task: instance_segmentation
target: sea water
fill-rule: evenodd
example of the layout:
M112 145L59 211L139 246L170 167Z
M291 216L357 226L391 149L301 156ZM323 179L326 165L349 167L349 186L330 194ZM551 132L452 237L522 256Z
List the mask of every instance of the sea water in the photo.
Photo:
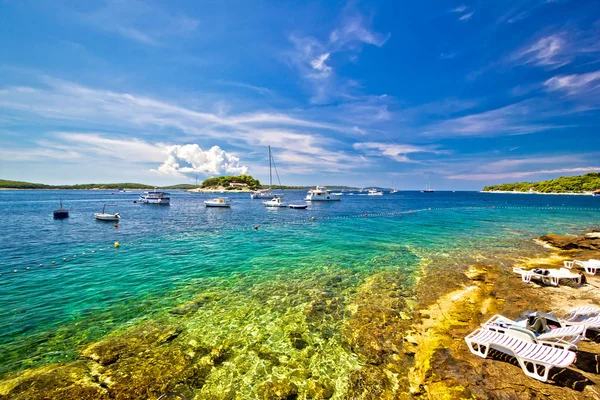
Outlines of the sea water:
M306 311L320 289L349 302L360 285L373 274L388 270L404 272L407 287L427 264L422 261L439 254L458 259L462 255L510 252L517 244L546 233L572 234L600 223L600 198L589 196L566 196L495 194L471 192L403 192L373 196L346 193L340 202L311 203L307 210L270 209L247 194L227 194L233 200L231 209L206 208L202 202L215 195L179 192L171 193L171 206L147 205L136 202L139 192L120 192L86 190L78 191L0 191L0 213L4 220L0 254L0 375L49 363L73 360L84 345L144 321L167 315L169 310L204 295L208 304L186 323L186 334L216 346L222 340L239 340L240 360L246 355L244 344L261 335L266 346L282 355L291 352L281 335L285 327L308 324L321 335L306 339L313 345L322 338L338 334L346 316L341 314L307 322ZM330 368L329 374L346 373L359 365L356 356L330 341L317 368ZM119 212L122 218L118 224L96 221L92 216L106 204L108 212ZM59 207L59 199L71 211L68 219L54 220L51 212ZM306 192L285 191L285 202L302 203Z

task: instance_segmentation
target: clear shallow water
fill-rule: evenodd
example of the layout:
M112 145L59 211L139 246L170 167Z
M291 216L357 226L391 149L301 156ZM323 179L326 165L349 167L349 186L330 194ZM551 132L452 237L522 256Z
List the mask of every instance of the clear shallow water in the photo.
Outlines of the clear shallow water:
M234 203L231 209L206 209L201 201L213 197L207 194L172 193L171 207L134 204L137 193L113 194L109 191L0 191L0 213L9 217L0 246L0 374L44 363L71 360L82 345L145 319L164 315L169 309L205 293L213 300L188 326L188 334L216 344L225 338L268 331L273 333L267 344L285 354L288 350L276 334L283 326L307 324L305 313L316 295L310 290L326 290L349 299L371 274L388 270L405 271L408 286L423 260L432 255L508 251L516 242L549 232L576 233L582 228L597 225L600 220L600 199L587 196L556 196L437 192L433 193L407 192L379 197L345 195L341 202L312 204L309 210L265 209L259 200L251 200L247 194L230 195ZM123 217L118 227L92 219L105 203L114 204ZM323 319L314 324L335 334L345 319L342 314L334 320ZM61 198L72 214L68 220L53 220L52 213ZM286 192L286 201L301 203L305 192ZM349 355L344 359L348 369L355 367L358 361ZM344 352L338 347L329 349L328 356ZM113 242L119 241L122 246L115 250Z

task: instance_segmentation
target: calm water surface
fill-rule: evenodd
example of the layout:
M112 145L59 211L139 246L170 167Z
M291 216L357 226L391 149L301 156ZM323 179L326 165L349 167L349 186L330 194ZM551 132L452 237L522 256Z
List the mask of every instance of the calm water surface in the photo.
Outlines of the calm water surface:
M251 200L247 194L231 194L232 209L206 209L202 202L211 195L173 192L171 206L135 204L139 192L113 194L109 191L0 191L0 212L5 221L0 250L0 374L46 363L73 359L79 347L111 332L162 313L204 292L221 293L222 305L213 317L219 321L233 321L228 305L234 308L234 301L288 285L302 286L328 279L334 274L349 277L343 288L356 287L366 275L386 269L400 269L413 276L427 255L457 251L482 251L507 249L519 241L547 233L577 233L600 222L600 198L588 196L560 196L489 194L472 192L404 192L381 196L345 195L341 202L311 204L308 210L266 209L259 200ZM119 227L93 220L93 213L101 211L103 204L113 204L122 217ZM59 199L70 209L70 219L54 220L51 212L58 207ZM305 192L287 191L286 202L302 203ZM216 326L211 334L217 337L225 329ZM261 306L245 301L248 311ZM122 247L116 249L112 243L119 241Z

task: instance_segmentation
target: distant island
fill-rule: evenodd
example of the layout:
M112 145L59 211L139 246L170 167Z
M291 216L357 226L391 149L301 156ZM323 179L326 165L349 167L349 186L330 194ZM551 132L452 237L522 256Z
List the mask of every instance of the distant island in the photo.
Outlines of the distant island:
M563 194L591 194L600 190L600 173L596 172L591 172L581 176L565 176L549 180L537 182L527 182L507 183L498 185L484 186L483 192L505 192L528 193Z
M121 189L134 190L144 190L157 188L163 190L213 191L248 191L265 188L258 180L249 175L241 175L239 176L224 176L208 178L199 185L191 184L182 184L163 186L126 182L122 183L92 183L68 185L52 185L19 181L0 179L0 189L52 190L117 190ZM308 190L310 186L277 186L276 189L291 190ZM358 190L358 188L334 185L327 187L334 190Z

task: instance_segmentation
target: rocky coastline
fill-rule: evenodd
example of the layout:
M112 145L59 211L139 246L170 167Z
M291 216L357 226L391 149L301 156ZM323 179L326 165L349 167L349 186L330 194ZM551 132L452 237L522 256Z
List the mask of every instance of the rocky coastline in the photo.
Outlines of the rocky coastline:
M564 236L548 234L537 239L544 247L529 243L535 254L518 253L499 257L465 259L451 267L448 260L422 260L422 272L416 285L408 285L406 274L392 269L375 273L367 277L354 290L342 276L327 276L322 286L297 295L309 300L302 310L303 322L292 321L285 329L286 346L306 363L314 362L315 346L340 345L337 351L351 353L343 385L326 373L318 374L304 365L268 347L263 339L258 339L248 348L244 348L269 371L271 379L257 382L244 379L245 374L251 377L250 366L239 355L239 342L215 339L212 343L198 341L194 332L188 331L182 321L198 317L219 294L207 293L170 311L163 319L143 322L81 349L79 358L71 362L52 364L11 374L0 379L0 400L45 399L65 400L70 399L155 399L167 391L179 392L189 399L225 399L248 398L239 394L242 387L255 398L266 399L553 399L600 399L600 375L581 370L577 364L567 371L568 378L545 384L529 378L508 360L482 359L471 354L463 341L466 335L496 313L515 319L524 310L554 311L559 314L576 305L600 305L600 277L588 276L588 283L581 287L566 285L552 287L524 283L511 267L534 268L559 268L566 259L600 258L600 235ZM265 304L275 303L296 290L291 286L271 292ZM217 385L234 372L241 376L238 387ZM579 348L584 352L600 354L600 345L587 340ZM285 376L278 372L284 365L291 373Z

